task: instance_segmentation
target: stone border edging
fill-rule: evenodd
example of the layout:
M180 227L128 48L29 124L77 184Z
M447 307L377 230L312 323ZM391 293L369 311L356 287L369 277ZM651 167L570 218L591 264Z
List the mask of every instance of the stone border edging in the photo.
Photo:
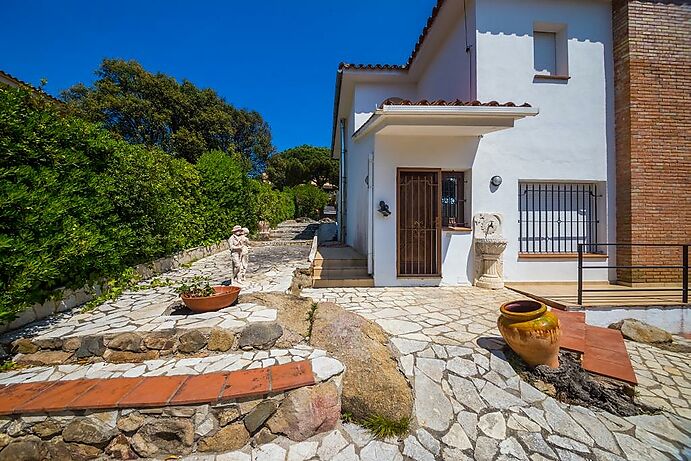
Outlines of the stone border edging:
M20 313L18 317L8 324L0 325L0 333L5 333L54 314L66 311L90 301L102 293L102 281L93 286L76 289L58 289L54 291L55 295L61 295L59 299L48 299L42 303L37 303ZM183 265L228 249L228 243L226 239L214 244L187 249L173 255L160 258L148 263L140 264L134 267L136 273L145 279L176 269Z
M1 387L0 415L47 413L74 410L157 407L176 405L213 404L240 398L255 397L317 384L310 360L305 360L262 368L197 375L162 376L137 378L83 379L68 381L42 382L15 384Z

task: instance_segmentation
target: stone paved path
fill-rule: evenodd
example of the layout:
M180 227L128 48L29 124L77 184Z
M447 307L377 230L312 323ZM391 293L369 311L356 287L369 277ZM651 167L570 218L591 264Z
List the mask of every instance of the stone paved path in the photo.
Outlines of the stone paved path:
M520 379L508 363L501 350L504 345L496 328L497 308L504 301L516 298L516 294L507 290L493 291L460 287L456 288L356 288L304 290L302 294L320 301L332 301L377 322L393 337L392 342L401 353L399 364L414 385L416 428L405 440L393 443L402 455L415 460L565 459L572 460L590 459L603 460L637 459L650 460L691 458L691 365L687 355L665 351L626 341L640 385L638 389L642 399L666 409L659 415L622 418L608 413L564 404L540 392ZM372 459L359 444L359 459Z
M635 459L691 459L691 367L688 356L634 343L626 342L640 385L638 389L640 399L666 409L659 415L622 418L603 412L562 404L521 381L500 352L503 345L495 326L498 304L516 297L513 292L460 288L415 288L307 289L302 293L318 301L333 301L378 323L392 336L392 343L400 353L399 365L413 383L416 399L412 432L402 440L374 440L368 433L354 424L342 424L335 430L298 444L280 437L270 443L220 455L195 455L185 459L214 460L332 460L339 461L402 460L532 459L606 460ZM101 327L143 329L169 320L162 306L176 298L170 287L160 287L129 293L87 315L62 315L19 332L19 334L66 335ZM253 249L250 281L245 291L285 291L295 268L306 265L308 245L269 245ZM186 367L191 375L221 366L218 361L226 359L243 368L285 359L270 350L267 357L261 352L195 359L187 359L141 364L93 364L91 372L122 376L138 367L137 373L175 373ZM226 251L159 277L181 280L201 274L216 282L228 278L229 256ZM48 379L68 379L71 365L33 369L33 378L28 370L0 374L5 383L35 378L37 373ZM272 316L264 311L248 307L246 315ZM193 322L223 322L229 318L197 318ZM320 351L287 352L292 359ZM231 320L242 322L242 315Z
M153 279L173 284L170 286L162 286L126 292L116 300L103 303L92 312L82 313L77 309L37 322L4 335L8 342L15 338L30 336L40 338L48 338L92 335L105 332L111 333L157 331L175 328L204 328L211 327L234 328L243 326L249 321L276 320L276 310L250 304L221 311L190 316L172 315L173 308L180 305L176 286L197 277L208 279L211 284L218 284L230 278L230 251L224 251L198 261L187 267L175 269ZM259 291L285 291L290 287L294 268L309 266L307 259L310 249L309 244L295 245L256 246L251 249L247 280L242 289L243 294ZM152 279L142 283L150 284Z

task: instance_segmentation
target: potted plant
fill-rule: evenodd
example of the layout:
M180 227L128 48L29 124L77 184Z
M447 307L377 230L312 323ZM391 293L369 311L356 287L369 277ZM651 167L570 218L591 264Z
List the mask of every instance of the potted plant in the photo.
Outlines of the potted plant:
M241 288L234 286L211 286L208 282L204 282L196 280L189 284L183 283L177 290L185 306L196 313L209 312L216 311L231 305L237 300Z

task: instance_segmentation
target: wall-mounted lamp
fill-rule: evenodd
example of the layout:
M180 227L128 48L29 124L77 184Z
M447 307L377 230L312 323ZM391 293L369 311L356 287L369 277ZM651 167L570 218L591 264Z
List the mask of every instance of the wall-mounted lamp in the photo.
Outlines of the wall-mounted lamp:
M380 201L379 203L379 207L378 211L385 217L389 216L391 213L389 209L389 207L384 201Z
M492 177L490 181L493 186L498 187L502 184L502 180L501 176L496 175Z

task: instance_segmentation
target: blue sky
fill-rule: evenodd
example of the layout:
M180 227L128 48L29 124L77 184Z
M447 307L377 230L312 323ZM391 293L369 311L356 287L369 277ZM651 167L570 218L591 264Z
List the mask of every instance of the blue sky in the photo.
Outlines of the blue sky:
M336 68L339 61L403 64L410 53L434 4L435 0L274 0L180 1L174 0L57 1L3 0L3 39L0 43L0 69L37 86L43 76L49 80L45 90L54 95L77 82L90 83L102 57L136 59L148 70L164 72L180 79L185 78L202 87L212 87L231 104L259 111L271 125L275 145L279 150L305 143L319 145L329 145Z

